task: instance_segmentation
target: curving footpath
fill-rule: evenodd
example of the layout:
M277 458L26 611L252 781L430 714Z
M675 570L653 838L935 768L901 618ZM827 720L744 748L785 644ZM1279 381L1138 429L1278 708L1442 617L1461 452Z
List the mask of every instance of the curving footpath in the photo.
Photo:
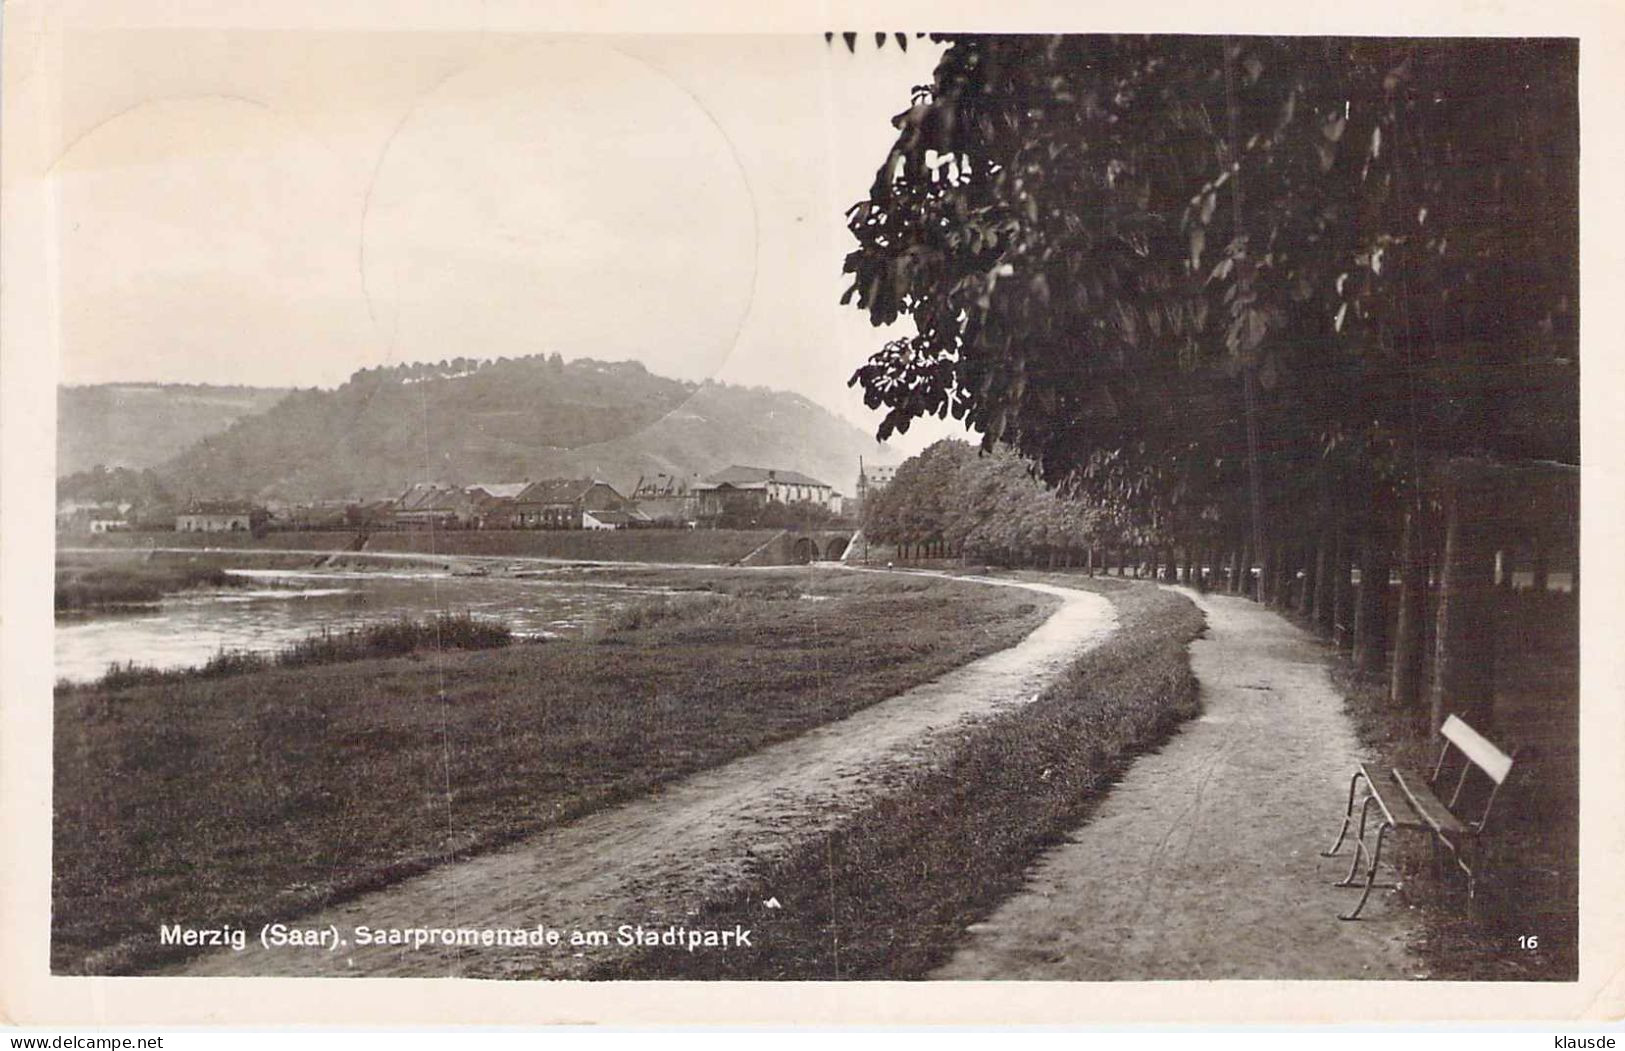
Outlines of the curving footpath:
M699 904L740 884L755 859L771 859L807 837L836 826L861 803L887 791L898 770L932 762L933 744L946 731L1032 701L1081 651L1100 642L1117 627L1113 606L1098 594L1042 584L984 578L961 578L1055 595L1063 604L1023 641L852 715L714 769L690 776L645 798L612 808L490 854L451 864L292 922L297 929L335 929L348 944L333 948L262 948L252 931L245 951L217 951L160 973L189 975L577 977L591 965L594 949L552 948L360 947L349 935L356 928L546 928L615 931L621 924L679 925Z
M1349 776L1361 750L1327 671L1325 646L1311 635L1247 599L1204 595L1178 588L1207 614L1208 632L1191 646L1192 667L1200 683L1203 711L1158 752L1139 758L1070 841L1048 852L1031 873L1026 887L968 933L966 943L933 978L1061 980L1421 978L1407 945L1416 924L1393 899L1376 898L1360 922L1339 922L1358 891L1330 886L1347 871L1348 858L1319 858L1338 828Z

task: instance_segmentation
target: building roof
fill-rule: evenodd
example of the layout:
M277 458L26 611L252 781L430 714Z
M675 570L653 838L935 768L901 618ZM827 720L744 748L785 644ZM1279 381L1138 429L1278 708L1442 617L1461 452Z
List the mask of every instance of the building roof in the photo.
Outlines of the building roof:
M686 495L691 484L687 478L678 475L661 472L651 477L647 476L641 477L634 491L634 497L669 497Z
M770 481L785 484L815 486L828 488L829 484L793 470L768 468L750 466L733 465L707 476L705 482L711 487L730 485L736 488L762 486Z
M520 503L547 504L564 504L573 503L583 498L595 485L606 484L591 478L583 479L550 479L534 482L525 487L515 499Z
M421 511L437 511L450 510L456 497L462 494L454 488L433 483L418 483L410 487L396 502L397 509L404 512Z
M471 493L477 490L482 491L489 496L495 498L516 498L531 484L522 480L521 482L490 483L477 483L467 486L466 490Z
M240 501L192 501L179 513L183 515L222 515L237 516L251 514L258 510L255 505Z

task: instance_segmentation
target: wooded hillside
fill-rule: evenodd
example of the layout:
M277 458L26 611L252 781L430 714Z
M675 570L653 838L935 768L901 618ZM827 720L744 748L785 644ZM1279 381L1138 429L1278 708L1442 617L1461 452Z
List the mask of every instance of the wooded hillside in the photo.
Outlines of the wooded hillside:
M158 468L174 492L296 499L394 495L413 482L429 480L453 484L591 475L629 489L641 475L707 473L735 462L802 470L848 493L857 473L859 456L886 461L882 448L857 428L797 394L763 389L680 381L651 374L639 363L537 356L491 362L456 361L362 370L336 390L298 390L267 412L243 420L197 443Z
M188 384L144 384L118 383L61 387L58 393L58 458L56 474L60 478L98 466L138 468L154 467L207 435L223 431L239 418L264 412L288 393L288 389Z

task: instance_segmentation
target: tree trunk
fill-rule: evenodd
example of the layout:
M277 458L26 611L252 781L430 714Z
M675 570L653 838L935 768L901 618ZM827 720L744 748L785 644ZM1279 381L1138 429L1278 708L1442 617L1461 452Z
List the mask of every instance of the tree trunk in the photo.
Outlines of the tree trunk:
M1340 528L1334 554L1332 592L1332 640L1339 649L1346 649L1352 641L1352 594L1353 588L1351 575L1353 540Z
M1427 562L1420 512L1412 509L1404 514L1400 557L1401 583L1397 623L1391 657L1389 697L1393 704L1406 708L1414 707L1421 700L1421 684L1424 662L1424 623L1426 614Z
M1492 731L1494 674L1493 603L1494 544L1485 523L1485 498L1465 481L1457 480L1448 496L1442 571L1436 625L1434 675L1430 690L1430 725L1435 733L1449 714L1457 714L1485 734Z
M1378 521L1368 529L1362 544L1360 566L1361 577L1355 623L1354 661L1360 672L1372 676L1381 675L1386 655L1389 579L1391 566L1389 548L1383 517L1379 514Z
M1312 619L1314 614L1315 591L1318 568L1318 543L1311 542L1304 548L1303 565L1303 577L1300 585L1297 608L1299 613L1305 617Z
M1334 585L1336 550L1336 533L1331 527L1323 530L1318 552L1313 619L1322 635L1330 637L1334 622Z
M1273 588L1275 608L1284 611L1290 609L1292 602L1292 590L1295 577L1296 560L1297 556L1295 546L1287 544L1283 544L1279 547L1276 566L1276 578Z

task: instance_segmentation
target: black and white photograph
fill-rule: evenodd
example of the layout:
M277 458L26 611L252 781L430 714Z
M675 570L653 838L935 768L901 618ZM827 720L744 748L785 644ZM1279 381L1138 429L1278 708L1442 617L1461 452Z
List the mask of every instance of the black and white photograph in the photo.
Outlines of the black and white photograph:
M1618 1017L1589 909L1618 911L1617 888L1586 882L1582 814L1582 708L1618 706L1617 683L1581 698L1581 40L1574 31L1416 33L1098 29L1072 11L1060 33L914 22L680 31L668 17L601 30L105 16L6 34L7 75L36 105L7 145L8 216L28 210L40 266L8 270L6 368L42 368L33 464L55 502L30 507L53 611L5 609L34 626L25 690L5 699L37 756L42 966L52 979L144 977L150 990L196 978L465 979L464 986L914 983L975 993L1002 983L1086 983L1098 999L1154 981L1170 1002L1216 981L1352 982L1341 1021L1379 1018L1381 988L1479 983L1576 994L1568 1011ZM1588 733L1588 777L1618 764Z

